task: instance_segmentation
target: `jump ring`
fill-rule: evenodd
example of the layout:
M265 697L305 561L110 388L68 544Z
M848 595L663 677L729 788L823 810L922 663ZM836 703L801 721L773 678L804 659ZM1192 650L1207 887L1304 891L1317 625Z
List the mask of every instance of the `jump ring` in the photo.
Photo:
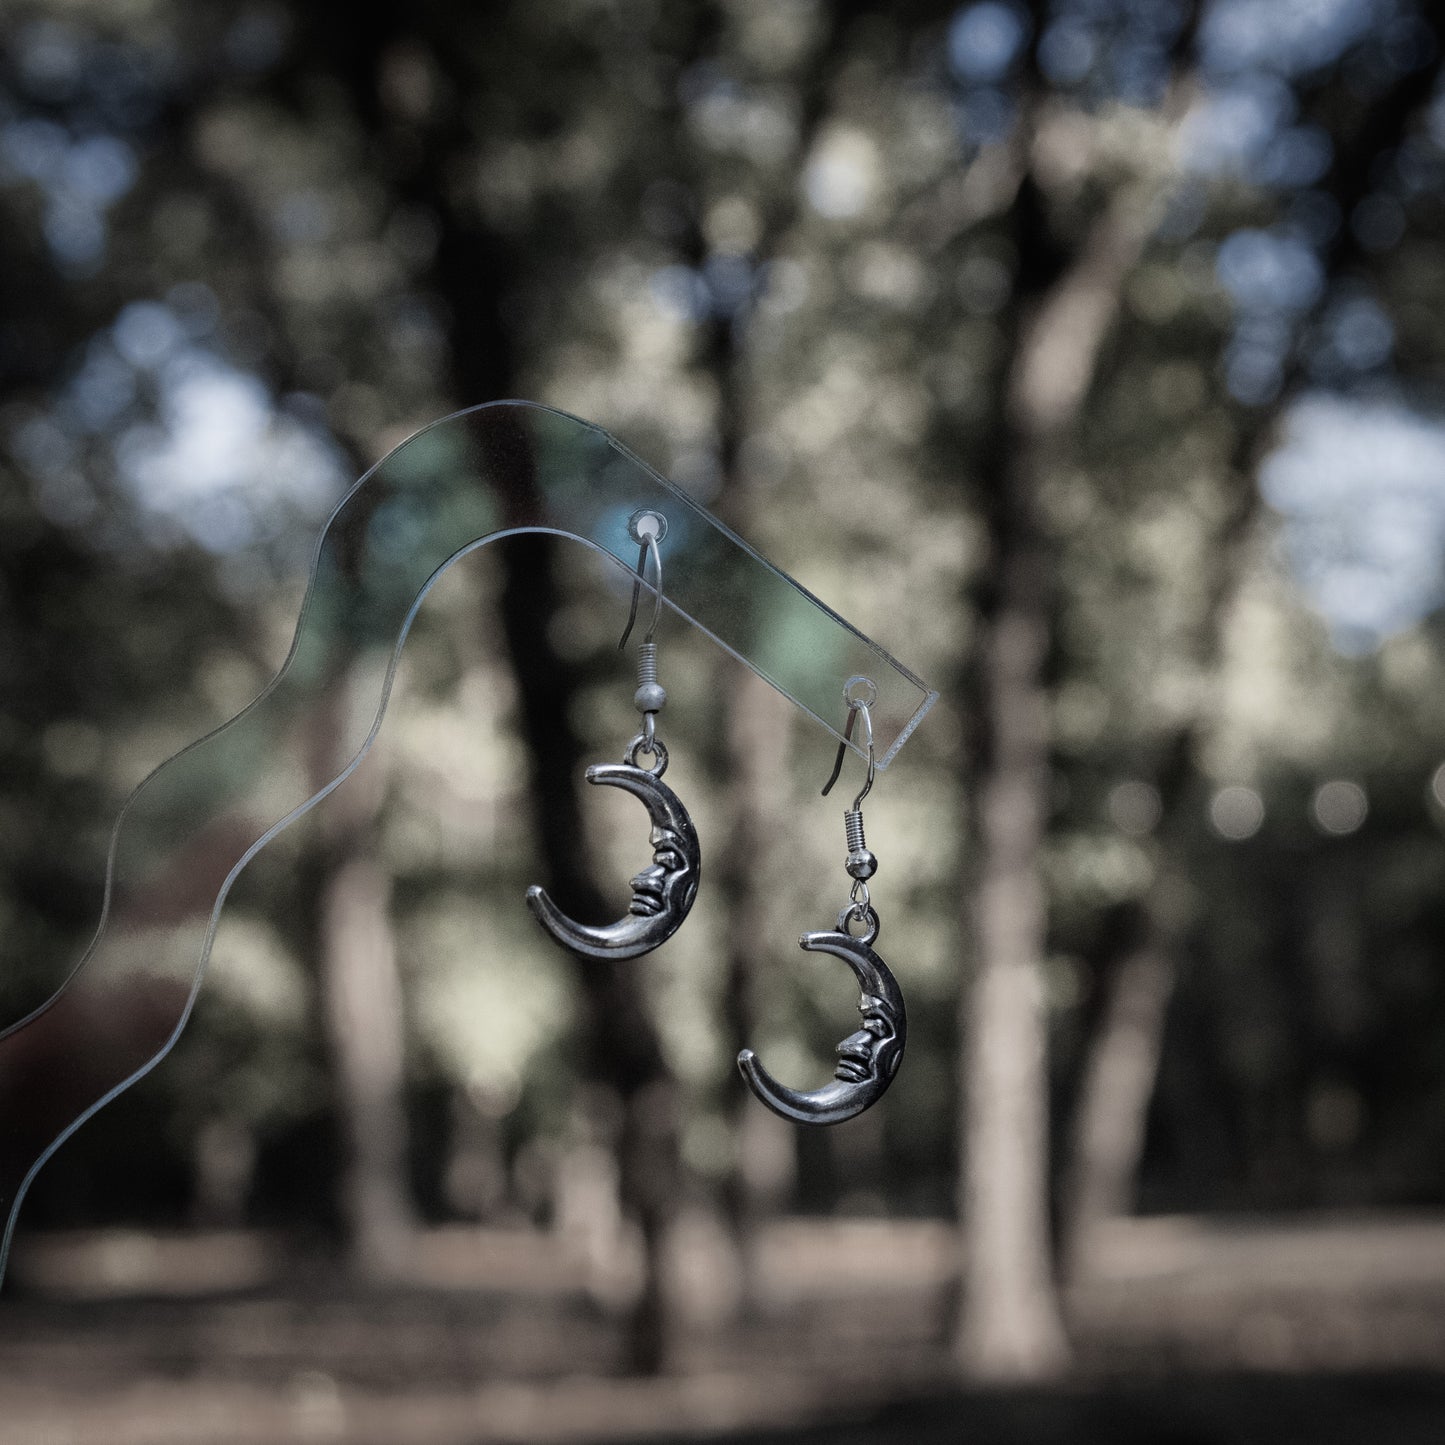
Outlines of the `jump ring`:
M638 755L644 753L652 755L656 760L652 767L641 769L654 778L661 778L668 765L668 750L661 740L654 736L649 739L645 733L639 733L632 741L624 754L624 762L633 767L641 767L637 761Z
M860 909L857 905L849 904L842 909L837 919L837 931L849 937L856 937L850 932L849 925L854 918L866 925L866 931L860 935L856 935L858 941L869 947L877 940L881 925L877 912L869 903Z

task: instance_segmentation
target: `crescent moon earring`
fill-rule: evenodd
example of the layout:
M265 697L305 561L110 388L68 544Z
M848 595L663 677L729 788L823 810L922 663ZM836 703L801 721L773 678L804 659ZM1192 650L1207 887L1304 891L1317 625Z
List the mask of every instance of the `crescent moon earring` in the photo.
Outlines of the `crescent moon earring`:
M866 846L861 807L874 782L875 764L870 706L877 698L877 687L868 678L854 677L843 689L848 715L833 772L822 792L826 796L839 776L847 742L852 739L857 721L862 718L868 758L867 778L852 807L844 815L848 855L844 867L853 881L850 899L840 913L834 930L804 933L799 941L802 950L830 954L850 966L860 986L861 1028L837 1045L838 1062L833 1081L813 1092L801 1092L782 1085L770 1075L750 1048L740 1051L737 1064L754 1095L772 1111L793 1122L814 1125L834 1124L853 1118L877 1102L896 1075L906 1043L906 1014L901 989L886 964L872 949L880 930L879 917L870 900L868 881L877 870L877 858Z
M641 587L650 558L654 569L652 618L638 655L638 684L633 700L642 717L642 728L627 747L622 764L591 765L585 774L589 784L617 787L638 797L650 816L653 863L631 880L632 896L627 917L606 926L583 925L562 912L540 885L529 888L525 901L544 929L560 944L578 955L599 959L629 959L648 953L666 941L684 921L696 897L700 875L700 849L696 830L684 805L661 778L668 765L668 751L656 732L656 719L666 702L666 690L658 683L656 631L662 601L662 567L659 546L667 531L666 517L645 508L629 519L629 533L640 548L628 622L618 646L624 647L635 623ZM642 756L653 760L647 768L639 763Z

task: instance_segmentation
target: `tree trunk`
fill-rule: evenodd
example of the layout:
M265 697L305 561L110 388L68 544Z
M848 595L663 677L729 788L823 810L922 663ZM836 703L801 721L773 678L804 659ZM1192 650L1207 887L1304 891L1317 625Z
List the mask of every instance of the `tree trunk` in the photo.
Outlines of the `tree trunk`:
M389 914L392 879L371 853L371 837L352 835L360 850L345 859L327 883L322 901L320 970L327 1025L337 1069L340 1103L348 1154L343 1194L354 1266L366 1277L383 1279L397 1275L405 1264L415 1222L407 1195L407 1130L402 1104L403 1074L402 1002Z
M734 1049L757 1043L757 975L758 961L772 956L788 941L771 936L766 905L768 861L778 843L778 806L786 785L789 726L786 700L752 671L730 660L725 665L725 745L729 778L727 832L717 866L721 894L727 901L727 980L723 1003L727 1038ZM757 1301L757 1226L784 1203L796 1178L795 1128L757 1104L735 1069L729 1077L729 1108L738 1160L724 1191L724 1202L740 1268L738 1299L745 1310Z
M982 462L989 489L993 589L983 609L979 694L984 734L975 767L977 967L959 1003L962 1046L960 1184L966 1272L955 1349L965 1374L987 1380L1042 1379L1058 1372L1069 1359L1053 1276L1050 1223L1047 1028L1041 974L1046 945L1047 905L1039 864L1050 799L1049 708L1045 672L1053 620L1052 554L1038 501L1044 480L1068 456L1103 343L1117 315L1124 285L1152 225L1154 206L1125 191L1117 192L1064 265L1039 252L1039 194L1026 173L1011 214L1021 255L1014 351L1003 386L1002 416Z
M1072 1283L1086 1274L1104 1225L1129 1213L1144 1147L1147 1119L1162 1050L1165 1023L1175 978L1173 939L1161 929L1151 928L1143 941L1120 961L1094 1043L1087 1057L1079 1093L1068 1176L1064 1186L1063 1274Z
M257 1150L255 1131L248 1120L224 1114L205 1120L196 1137L194 1163L195 1185L191 1211L191 1223L202 1229L228 1230L243 1228L254 1175Z
M609 1142L616 1149L618 1202L642 1233L644 1275L627 1320L626 1364L632 1373L657 1374L666 1363L671 1332L664 1270L668 1231L676 1211L681 1180L678 1092L643 992L638 961L576 960L581 1002L579 1073L589 1089L606 1091L614 1101L618 1124ZM534 534L511 539L504 547L505 573L501 610L508 648L520 687L523 732L531 758L529 797L535 819L545 885L575 916L602 917L608 910L595 881L583 826L579 785L582 745L570 718L578 681L552 645L546 628L556 608L557 588L552 568L554 538Z
M765 901L773 877L770 854L784 828L778 803L786 792L790 708L781 695L750 670L730 659L719 660L717 689L722 701L722 760L730 783L724 820L726 832L717 867L727 935L727 980L723 1013L730 1054L756 1043L758 967L786 941L769 938ZM756 1228L785 1202L797 1178L796 1128L755 1103L735 1069L729 1078L728 1112L737 1162L721 1194L739 1270L735 1295L745 1311L757 1300ZM756 485L742 460L754 399L747 375L747 330L754 302L749 300L730 312L717 311L701 332L698 355L716 389L715 440L722 481L715 509L722 521L746 539L755 529ZM843 63L850 26L868 8L851 0L840 0L825 8L815 46L797 64L796 82L800 100L789 182L761 194L761 230L747 258L760 272L774 261L797 218L804 191L802 174L827 113L833 87ZM702 268L711 253L699 208L681 250L690 265ZM690 47L695 63L707 63L715 44L715 17L701 9ZM688 141L683 164L704 176L717 164L715 154ZM680 106L672 122L679 138L689 136L688 117Z
M334 1069L346 1154L341 1188L351 1264L364 1277L385 1280L405 1266L415 1222L408 1191L407 1130L403 1106L404 1031L401 992L390 913L392 879L377 857L377 813L386 784L382 760L375 752L317 809L323 858L316 886L316 932L321 1008ZM335 776L349 759L338 755L334 742L354 729L333 726L325 709L319 719L318 776L323 781ZM339 685L335 709L351 706L344 685Z
M478 82L458 44L453 18L340 6L331 1L312 16L314 42L328 48L359 115L391 165L396 194L436 221L436 248L427 279L449 313L450 383L457 405L466 406L518 395L518 356L507 308L522 283L539 284L537 262L488 226L464 187L458 187L459 166L475 164L475 115L468 101ZM627 1364L634 1373L656 1373L663 1365L669 1333L662 1279L665 1235L677 1202L680 1162L675 1085L639 984L638 964L577 960L581 1004L578 1042L581 1079L614 1095L622 1117L616 1140L618 1198L642 1231L646 1276L628 1323ZM581 740L570 718L578 681L559 657L548 630L559 596L553 568L556 538L531 534L511 538L499 549L504 578L500 620L518 687L544 886L579 916L601 916L607 911L593 878L580 807ZM423 126L399 123L382 102L382 64L395 44L421 43L445 83ZM519 462L511 496L528 515L527 492L535 483ZM508 16L500 11L484 21L504 43ZM517 457L526 456L526 435L519 431Z
M1046 1030L1040 969L1046 928L1046 902L1037 863L1045 825L1048 793L1048 710L1041 674L1049 636L1042 549L1026 544L1009 559L982 661L990 742L978 797L977 970L961 1004L963 1123L962 1207L966 1237L966 1281L956 1341L960 1362L971 1376L991 1380L1036 1379L1056 1373L1068 1360L1053 1282L1049 1222Z

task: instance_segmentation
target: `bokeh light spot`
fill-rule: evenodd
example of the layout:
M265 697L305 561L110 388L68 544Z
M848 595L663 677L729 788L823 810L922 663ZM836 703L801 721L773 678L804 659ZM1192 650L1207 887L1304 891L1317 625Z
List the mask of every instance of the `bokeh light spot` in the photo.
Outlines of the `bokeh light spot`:
M1157 825L1162 814L1162 801L1158 790L1151 784L1138 780L1127 780L1115 786L1108 795L1107 808L1110 819L1120 831L1135 837L1147 836Z
M1219 835L1229 841L1242 841L1255 835L1263 824L1265 813L1264 800L1255 789L1241 785L1230 785L1217 790L1208 806L1210 823Z
M1364 789L1358 784L1350 780L1336 779L1325 782L1317 789L1311 802L1311 813L1320 830L1333 835L1342 836L1356 831L1364 822L1368 811L1368 801Z

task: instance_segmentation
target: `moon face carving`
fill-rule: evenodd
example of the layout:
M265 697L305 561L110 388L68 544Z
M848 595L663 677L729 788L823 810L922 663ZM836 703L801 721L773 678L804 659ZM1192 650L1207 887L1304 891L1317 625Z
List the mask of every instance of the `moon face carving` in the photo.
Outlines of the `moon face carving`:
M801 1092L782 1085L771 1076L751 1049L743 1049L738 1056L739 1068L756 1098L777 1114L798 1124L825 1125L847 1121L870 1107L883 1095L898 1070L906 1042L906 1014L901 990L889 969L867 943L840 930L805 933L799 943L804 950L828 953L849 964L862 990L859 1007L864 1026L837 1045L838 1061L833 1082L814 1092Z
M541 886L530 887L525 898L529 907L543 927L560 945L581 956L599 959L628 959L644 955L664 943L684 921L695 899L700 877L701 856L698 836L688 812L675 793L652 772L626 763L589 766L585 777L590 784L619 787L639 798L647 809L651 822L652 863L631 880L632 894L627 917L609 925L595 926L578 923L560 910Z

